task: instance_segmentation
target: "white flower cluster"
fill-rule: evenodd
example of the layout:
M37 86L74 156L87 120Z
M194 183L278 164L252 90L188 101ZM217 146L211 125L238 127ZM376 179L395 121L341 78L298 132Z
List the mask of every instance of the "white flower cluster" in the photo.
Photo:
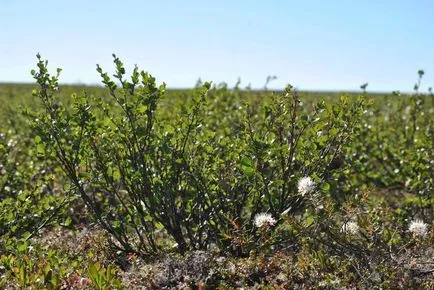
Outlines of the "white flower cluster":
M264 213L260 213L256 215L254 219L254 223L256 227L261 228L265 226L271 226L275 224L276 222L276 220L270 215L272 214Z
M422 236L422 237L426 235L427 233L427 229L428 225L421 220L415 220L410 223L409 228L408 230L415 235Z
M347 234L354 235L358 233L359 231L359 227L357 223L353 221L349 221L349 222L344 223L341 228L341 232Z
M315 186L315 182L309 177L302 177L298 182L298 191L300 195L305 196L305 195L310 193L314 190Z
M315 182L309 177L304 177L300 179L299 179L297 187L298 191L298 192L301 196L305 196L305 195L310 193L314 191L315 189ZM291 206L289 207L281 213L283 215L287 214L292 208Z

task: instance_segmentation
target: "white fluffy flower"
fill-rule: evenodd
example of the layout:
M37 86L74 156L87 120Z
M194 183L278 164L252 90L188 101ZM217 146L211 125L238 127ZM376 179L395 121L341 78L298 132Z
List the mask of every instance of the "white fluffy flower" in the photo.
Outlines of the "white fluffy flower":
M409 226L409 232L419 236L425 236L427 233L427 227L428 225L421 220L415 220L411 222Z
M260 228L266 225L270 226L275 224L276 222L276 220L270 215L272 214L264 213L260 213L256 215L254 219L254 223L256 227Z
M356 234L359 232L359 227L357 223L353 221L349 221L349 222L344 223L341 228L341 232L347 234L355 235Z
M298 192L303 196L307 194L312 192L314 190L315 184L313 180L309 177L302 177L298 182Z

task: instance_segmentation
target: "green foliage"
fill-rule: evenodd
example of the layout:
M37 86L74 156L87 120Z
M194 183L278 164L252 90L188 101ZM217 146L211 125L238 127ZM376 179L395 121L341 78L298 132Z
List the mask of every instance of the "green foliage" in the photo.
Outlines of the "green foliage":
M31 72L38 86L32 88L34 99L26 99L27 109L18 108L23 92L12 86L0 87L0 95L9 100L0 124L0 263L1 287L30 287L54 289L64 287L123 288L118 279L119 272L162 255L201 253L223 255L231 262L219 264L216 260L203 267L214 274L189 281L185 275L183 283L189 287L246 287L279 285L283 288L298 285L315 288L359 287L405 288L430 287L412 277L428 275L429 271L410 269L406 266L432 246L434 207L433 185L434 129L432 92L426 95L419 92L424 71L419 71L414 95L369 96L366 84L362 85L363 95L328 96L299 92L289 86L282 92L259 92L231 89L225 84L198 83L196 89L187 91L167 91L165 84L157 85L155 77L135 67L129 77L121 60L113 54L115 72L112 77L97 65L104 88L59 88L60 68L54 76L49 73L46 62L38 55L37 68ZM105 233L98 242L83 242L89 249L82 258L64 251L40 247L41 230L53 231L60 226L71 230L101 228ZM174 286L170 280L168 284L149 282L149 287ZM419 230L410 230L410 224L419 219ZM101 249L89 247L92 243L100 245Z
M0 127L0 237L4 235L8 238L22 238L28 236L39 228L51 224L59 222L64 218L64 206L69 200L68 196L59 195L56 183L60 180L61 174L55 177L56 169L49 161L38 158L37 149L22 116L12 117L12 112L10 111L6 114L10 114L9 128Z
M11 253L0 256L0 263L6 274L3 276L4 280L0 284L2 286L12 286L14 284L20 288L34 287L48 289L58 289L61 284L61 280L65 277L68 270L68 261L63 257L59 257L56 252L50 250L46 252L41 251L41 249L32 247L28 242L24 242L15 244L15 248Z
M110 264L106 269L99 264L90 264L88 271L89 277L92 282L92 286L96 289L100 290L111 289L123 289L120 282L116 278L116 268Z
M434 143L434 119L430 116L434 113L432 96L420 94L417 89L415 94L408 96L389 96L381 103L371 110L365 120L360 134L346 154L346 158L349 162L347 171L352 177L352 186L347 180L346 189L352 191L361 185L374 187L378 190L383 189L401 192L411 196L405 203L407 213L411 213L411 217L422 216L427 220L432 220L434 216L434 177L433 173ZM419 87L423 71L419 71L419 78L416 86Z
M292 214L302 210L313 200L319 201L319 196L302 196L296 189L297 180L310 175L324 190L331 190L327 182L338 166L333 165L343 148L357 133L357 125L364 110L364 99L360 98L354 102L344 96L339 104L327 105L322 101L310 108L303 105L296 92L290 86L280 95L273 94L270 101L260 106L248 106L243 120L223 128L216 117L210 118L210 114L220 114L221 107L213 107L212 99L207 96L210 91L210 84L206 83L193 94L193 98L174 111L172 118L162 117L158 106L165 93L165 85L157 86L152 76L135 68L129 82L125 77L125 69L120 59L113 55L116 69L113 80L97 65L104 84L109 91L110 99L95 98L86 94L72 96L72 110L67 110L55 96L58 86L58 76L50 76L47 70L47 62L39 58L38 71L32 72L41 88L34 93L41 101L45 111L35 113L34 131L38 132L38 144L45 156L51 156L60 163L71 184L72 189L79 194L86 205L91 208L98 223L116 239L115 246L124 251L149 255L163 247L155 239L155 231L161 227L174 241L180 253L190 249L204 249L215 243L222 248L230 247L236 255L246 255L258 242L259 232L254 229L253 219L258 213L269 212L277 220L281 214ZM232 236L239 228L254 235L245 245L235 245ZM219 101L219 88L214 93L215 100ZM240 116L236 109L233 119Z

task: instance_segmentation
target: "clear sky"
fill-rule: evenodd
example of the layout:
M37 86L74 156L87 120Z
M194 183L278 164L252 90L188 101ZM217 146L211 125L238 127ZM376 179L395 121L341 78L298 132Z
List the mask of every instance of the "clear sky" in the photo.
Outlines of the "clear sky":
M226 81L231 87L241 77L241 87L251 83L253 88L263 87L267 75L275 75L279 78L271 83L270 87L279 88L291 83L300 89L329 90L358 90L361 83L369 82L368 91L412 90L419 69L425 69L422 90L434 85L434 0L404 1L397 0L329 1L322 0L276 1L188 1L114 1L7 0L0 0L0 82L32 82L30 71L36 64L35 54L39 52L47 59L53 72L56 67L63 67L61 81L69 83L80 83L91 84L101 82L94 66L98 63L106 70L112 72L111 53L116 53L130 69L135 64L154 75L158 81L165 81L169 87L193 87L198 78L219 82Z

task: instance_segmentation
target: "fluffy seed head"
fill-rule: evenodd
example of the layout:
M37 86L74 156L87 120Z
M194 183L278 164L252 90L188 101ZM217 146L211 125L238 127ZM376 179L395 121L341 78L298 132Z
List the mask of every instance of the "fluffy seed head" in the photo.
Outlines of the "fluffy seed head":
M349 221L349 222L344 223L341 228L341 232L347 234L354 235L358 233L359 231L359 227L357 223L353 221Z
M408 230L415 235L421 236L425 236L427 233L427 227L428 225L421 220L417 219L419 220L415 220L410 223L409 228Z
M272 214L264 213L260 213L256 215L254 219L254 223L256 227L261 228L264 226L271 226L275 224L276 222L276 220L270 215Z
M310 193L314 190L315 184L313 180L309 177L302 177L298 182L298 192L303 196Z

